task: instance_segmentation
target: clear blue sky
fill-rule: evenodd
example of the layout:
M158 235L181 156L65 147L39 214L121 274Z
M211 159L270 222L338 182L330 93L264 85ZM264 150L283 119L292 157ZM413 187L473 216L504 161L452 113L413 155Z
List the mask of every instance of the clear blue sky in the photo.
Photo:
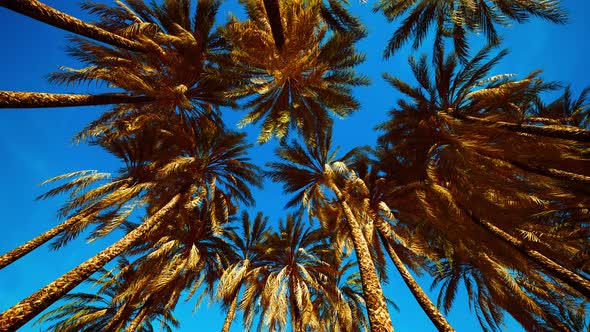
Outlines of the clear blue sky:
M3 253L35 236L58 223L55 213L63 201L63 197L42 201L34 201L36 197L47 189L38 186L43 180L67 172L86 169L94 169L104 172L116 172L119 166L113 158L97 148L72 144L70 137L105 109L101 107L28 110L0 110L0 207L1 215L0 252ZM516 73L521 77L535 69L543 69L543 78L572 84L574 91L578 92L590 83L587 77L590 72L588 35L590 31L590 1L564 0L563 4L570 15L570 23L562 27L537 20L503 29L504 45L512 51L491 74ZM64 51L66 33L0 7L0 46L0 90L51 92L75 92L80 93L96 91L94 87L75 87L53 86L46 82L45 76L60 66L79 67ZM389 61L383 61L380 55L396 24L387 24L381 15L372 13L373 0L363 6L355 0L350 0L353 13L361 17L370 35L358 47L367 54L367 62L357 69L372 79L371 86L357 89L355 93L363 107L348 119L337 121L334 131L334 141L344 149L360 145L373 144L378 134L371 129L382 121L399 96L380 77L384 71L412 82L406 58L411 53L431 52L429 47L416 51L406 47ZM117 233L90 244L81 237L60 251L51 253L46 245L0 272L0 312L4 310L111 244L121 234ZM400 312L391 311L396 331L436 331L392 269L390 283L384 288L386 295L394 300L400 308ZM182 324L179 331L214 331L222 329L223 315L217 306L204 304L192 315L193 302L186 303L180 302L175 313ZM286 201L278 185L267 183L264 190L256 192L257 209L262 210L275 221L284 214L282 207ZM477 331L479 327L463 296L459 296L448 318L457 331ZM87 18L74 1L42 0L47 4L80 18ZM271 159L276 141L252 149L252 156L260 166ZM220 18L226 17L228 11L241 12L235 1L226 1L220 13ZM227 110L225 118L230 125L235 124L242 114ZM523 331L515 322L508 320L507 331ZM247 127L250 141L255 141L257 128ZM21 331L44 331L43 327L33 327L28 323ZM240 320L233 323L232 331L242 331ZM419 279L423 287L429 289L430 278Z

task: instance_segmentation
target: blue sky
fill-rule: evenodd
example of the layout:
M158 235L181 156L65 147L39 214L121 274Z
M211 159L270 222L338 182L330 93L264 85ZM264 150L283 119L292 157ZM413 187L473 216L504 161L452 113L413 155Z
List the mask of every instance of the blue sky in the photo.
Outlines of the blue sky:
M0 237L0 253L5 252L57 224L56 211L63 202L63 197L36 202L34 198L49 188L38 186L45 179L71 171L93 169L104 172L115 172L120 166L112 157L95 147L73 144L70 137L103 111L102 107L25 110L0 110L0 203L2 233ZM537 20L503 29L504 45L511 52L490 74L514 73L521 77L536 69L543 69L543 78L572 84L573 90L578 92L590 83L587 76L590 71L588 35L590 31L590 1L563 0L563 4L570 15L570 24L559 26ZM336 121L334 142L345 150L358 145L373 144L378 134L371 128L384 120L388 111L400 96L381 79L381 73L387 72L413 83L406 59L409 54L430 53L430 44L417 51L406 47L388 61L381 59L382 51L396 24L388 24L380 15L372 13L373 0L364 6L355 0L350 0L353 13L362 19L370 35L359 44L359 49L367 54L367 61L357 70L372 79L372 85L354 90L362 108L348 119ZM0 53L0 90L82 93L96 91L96 87L70 87L49 85L44 77L61 66L80 67L64 53L66 32L0 8L0 43L3 47ZM88 245L82 236L60 251L50 252L46 245L0 272L0 312L4 310L111 244L121 233L116 233ZM384 287L385 292L400 308L400 312L390 311L397 331L436 331L392 269L390 283ZM180 302L176 314L182 324L179 331L220 330L224 316L217 306L204 304L193 315L192 310L194 302ZM286 201L278 184L267 183L264 189L256 192L257 205L254 210L262 210L275 221L285 214L282 208ZM457 331L480 330L463 296L459 296L448 318ZM252 156L260 166L271 160L276 141L252 149ZM87 18L73 1L43 0L49 5L80 18ZM223 20L228 11L241 12L235 1L226 1L219 16ZM227 110L224 116L229 125L234 125L244 113ZM523 331L515 322L507 320L507 331ZM257 127L245 127L251 141L255 142ZM21 331L44 331L43 327L27 325ZM431 280L423 277L420 284L427 289ZM482 44L482 36L475 36L472 45ZM232 331L243 331L238 321L233 324Z

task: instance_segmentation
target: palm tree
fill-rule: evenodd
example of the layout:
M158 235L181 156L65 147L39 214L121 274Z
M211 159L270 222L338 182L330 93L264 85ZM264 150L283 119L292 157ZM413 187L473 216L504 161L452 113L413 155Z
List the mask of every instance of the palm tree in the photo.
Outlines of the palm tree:
M349 13L343 6L341 2L347 3L347 1L333 0L328 0L327 4L323 1L309 1L312 5L319 6L320 14L321 18L325 21L332 30L341 33L354 35L358 39L362 38L366 36L366 30L360 21ZM275 0L263 0L264 7L268 21L276 47L280 52L285 42L285 35L281 15L281 11L279 1Z
M128 281L123 279L116 269L108 270L102 268L97 272L98 276L89 278L85 282L93 284L90 286L96 290L92 293L78 293L66 294L62 300L67 301L58 307L46 313L37 320L35 324L48 323L53 324L47 327L48 330L65 332L84 331L116 331L121 330L121 321L115 325L111 323L115 320L120 306L112 299L117 295L119 291ZM178 327L179 323L173 316L171 311L165 309L156 312L154 316L150 318L149 326L139 331L153 331L152 321L157 321L161 322L163 330L171 331L171 327ZM120 259L117 265L117 270L130 264L124 259Z
M468 56L467 32L483 32L486 36L489 43L498 44L500 40L495 25L499 24L505 26L512 20L520 23L525 21L531 16L539 17L560 24L566 23L566 16L560 7L560 0L537 1L533 0L517 1L493 0L471 1L467 2L458 0L448 1L408 0L380 0L375 6L374 11L381 11L390 22L399 18L404 17L400 27L396 29L388 43L384 52L384 57L389 57L410 39L414 39L413 47L417 48L428 34L431 26L435 24L435 43L442 43L442 37L449 37L453 39L455 51L463 60Z
M89 3L83 7L100 16L100 20L97 25L141 41L150 52L134 53L121 48L101 45L79 37L72 37L68 52L87 66L81 69L62 68L62 72L51 74L49 81L66 85L95 82L119 89L122 93L96 95L98 96L5 92L0 92L0 105L5 108L20 107L44 107L75 106L99 104L112 104L116 105L83 131L88 135L99 134L106 129L116 127L120 130L132 131L150 121L167 119L170 113L178 112L184 115L209 112L210 107L233 104L228 98L221 95L234 83L220 79L220 67L215 65L216 57L220 57L216 44L217 38L211 32L220 1L216 0L198 0L193 16L191 1L168 1L162 4L153 3L150 8L142 1L133 1L126 5L119 1L120 8L112 8L101 4ZM136 22L130 25L124 22Z
M355 202L351 203L359 216L375 226L376 233L375 237L380 239L394 265L412 294L431 321L439 331L455 331L443 315L433 303L408 270L402 260L411 262L410 266L414 267L427 265L428 260L413 251L409 240L412 234L402 227L398 227L398 232L392 223L396 221L394 214L385 202L387 194L387 180L379 176L378 169L373 166L366 153L358 153L351 164L352 168L357 171L358 176L355 180L359 188L357 197L351 197Z
M248 162L248 158L244 157L249 146L244 143L244 135L225 130L215 125L205 126L197 120L186 119L184 127L177 128L176 135L171 136L171 143L176 141L177 157L162 161L158 168L155 184L144 197L150 204L150 208L144 221L121 239L109 247L6 311L0 317L0 329L15 329L21 326L114 258L127 250L141 238L165 224L167 216L177 212L181 205L199 204L206 195L211 193L221 201L220 212L226 218L233 202L252 203L249 185L260 185L257 167ZM220 221L213 220L213 228Z
M146 52L146 47L139 42L128 39L118 34L100 28L68 15L42 3L36 0L6 0L1 3L0 6L64 30L77 34L114 46L131 51Z
M115 300L120 303L125 303L128 309L137 313L125 330L134 331L148 320L160 307L170 311L175 308L183 291L188 290L187 302L200 289L204 288L195 305L196 308L206 294L212 296L214 284L221 275L221 267L227 265L232 255L227 251L228 244L221 236L223 228L217 228L214 220L223 218L223 211L213 207L220 202L215 202L215 197L207 197L197 205L186 205L167 221L165 226L153 231L140 243L128 251L131 255L141 255L133 264L125 268L125 273L129 268L133 274L127 287L120 289Z
M250 19L241 23L233 17L222 30L222 34L227 43L229 57L220 65L228 69L225 74L233 73L235 80L243 83L228 93L228 97L253 97L243 106L251 111L240 122L241 126L262 121L261 132L257 140L264 143L274 136L281 138L285 138L290 129L295 129L307 139L313 140L315 132L331 124L330 113L341 118L346 117L360 106L351 94L351 88L367 84L369 80L356 74L353 68L365 58L354 50L355 38L351 35L336 33L327 36L327 29L318 16L319 7L307 2L288 1L281 7L282 19L285 23L285 43L280 51L276 49L269 25L262 9L257 1L250 1L246 4Z
M329 290L319 293L315 300L315 306L319 308L320 314L325 331L340 331L353 332L370 331L370 326L365 312L366 308L365 301L363 297L363 293L362 284L359 272L351 272L351 270L357 266L355 260L348 260L338 257L343 255L338 251L341 249L332 248L332 252L328 251L325 257L326 262L332 266L334 270L333 274L328 275L323 287ZM388 303L392 304L389 300Z
M275 181L283 183L284 191L295 194L294 198L290 200L287 206L306 206L317 207L329 201L324 189L329 189L334 196L348 226L348 232L353 242L362 279L364 294L372 330L377 331L392 331L393 328L371 253L361 225L348 204L347 193L339 182L339 178L352 176L346 172L336 175L340 171L344 171L343 162L335 162L334 153L330 152L331 138L331 128L324 134L318 133L315 146L304 147L295 141L289 145L283 144L275 151L280 161L267 164L272 169L267 173ZM346 160L346 156L341 160Z
M228 332L235 315L238 303L240 290L249 278L257 278L251 274L259 264L258 261L260 259L261 247L269 234L268 217L264 217L261 212L257 213L253 221L251 221L248 213L244 211L241 216L236 227L227 227L223 236L227 239L228 245L232 253L230 263L225 269L219 281L216 295L222 302L222 304L227 311L226 317L222 328L222 332Z
M257 265L247 282L242 301L241 307L245 309L244 325L249 330L255 311L260 311L260 328L264 327L270 331L282 330L286 324L289 316L293 331L302 332L308 330L322 330L319 314L313 303L313 297L316 292L322 292L322 282L331 272L331 267L322 260L323 256L327 250L327 244L322 240L326 237L322 230L303 226L300 216L288 215L285 220L280 222L278 232L272 232L260 246L261 251Z
M103 236L118 226L133 210L133 199L141 196L143 192L151 186L154 180L153 162L155 158L166 159L174 156L163 146L169 146L169 135L159 129L151 127L146 127L141 131L135 133L133 137L118 137L118 133L111 131L105 132L102 137L94 139L91 143L99 145L126 164L119 175L111 179L109 173L98 173L94 171L81 171L60 175L45 181L44 184L71 179L67 182L50 190L38 198L46 199L66 192L70 192L68 202L60 209L59 216L69 216L65 221L22 245L1 256L0 257L0 268L7 266L58 235L57 239L52 245L52 249L58 249L74 238L90 225L98 223L103 225L93 233L92 237ZM93 189L87 189L99 181L107 182ZM209 120L203 117L202 124Z
M457 120L461 115L500 121L506 119L525 119L530 116L541 92L555 86L543 82L534 74L521 81L513 81L508 74L485 79L491 67L503 57L503 52L488 61L483 61L489 52L489 47L480 52L462 68L458 69L456 56L435 58L435 77L431 80L425 58L409 61L420 86L415 87L387 74L386 79L398 90L410 97L409 101L401 100L391 113L394 117L379 127L385 132L380 138L382 160L380 170L387 174L387 186L391 188L386 204L398 211L398 219L410 227L422 227L426 243L433 245L446 237L461 253L458 257L467 257L481 251L495 254L492 258L527 275L542 275L546 273L562 281L572 296L588 296L588 282L572 259L587 246L587 241L568 238L552 230L557 224L542 224L531 221L531 216L556 207L567 208L587 206L587 184L573 181L573 177L550 174L544 170L554 169L574 175L587 176L588 163L583 157L584 144L554 138L510 132L496 126L484 126ZM455 114L450 116L446 109L452 109ZM551 287L547 281L539 285Z

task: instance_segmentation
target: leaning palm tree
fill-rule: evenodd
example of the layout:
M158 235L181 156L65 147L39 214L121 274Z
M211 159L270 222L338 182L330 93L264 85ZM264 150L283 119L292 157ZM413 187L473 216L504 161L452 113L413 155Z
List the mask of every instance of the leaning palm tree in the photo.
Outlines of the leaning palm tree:
M202 290L196 302L195 309L206 295L213 297L213 288L221 273L221 267L227 265L233 255L227 250L228 244L221 236L224 226L218 226L216 220L223 219L223 209L219 209L220 202L215 202L221 198L211 191L199 204L185 204L174 215L170 215L164 226L151 232L139 243L128 251L129 255L139 256L133 263L121 270L126 274L131 272L130 283L120 289L114 299L118 303L122 303L128 315L134 315L126 329L132 331L147 323L152 316L160 309L173 310L177 304L184 291L188 291L187 302L198 292Z
M161 4L153 3L148 7L143 1L131 1L126 5L119 1L119 7L111 7L94 3L85 3L84 7L101 18L96 24L110 30L140 41L150 51L138 53L119 48L102 45L83 38L73 37L68 52L87 67L79 69L65 68L49 77L51 82L69 85L96 82L123 92L94 95L59 95L0 91L0 108L77 106L99 104L111 104L115 105L87 128L84 133L92 135L113 127L131 132L149 121L165 119L171 113L192 114L207 111L211 106L230 105L232 101L221 95L234 83L219 79L219 67L213 64L218 52L215 48L216 37L211 33L220 1L214 0L198 0L194 6L195 10L192 15L193 6L190 1L167 1Z
M282 182L285 192L296 194L289 202L287 207L298 206L317 208L328 202L330 197L326 191L327 190L335 197L353 243L363 283L363 289L372 329L376 331L392 331L393 327L389 315L385 299L369 247L363 231L363 225L358 221L349 205L346 192L341 179L351 176L351 174L337 174L343 169L342 162L336 162L334 153L330 151L331 139L331 132L329 128L326 133L318 133L315 140L317 144L305 147L294 141L290 144L282 144L276 151L280 161L267 164L271 169L268 173L274 181ZM346 160L346 156L341 160Z
M6 311L0 315L0 329L17 329L111 260L126 251L141 238L165 224L168 217L178 211L179 207L188 204L196 204L202 200L205 194L209 193L208 187L214 186L216 195L222 202L220 208L225 219L234 202L251 203L252 199L249 186L259 185L258 168L249 162L245 155L249 146L244 143L244 135L225 130L214 124L207 126L195 120L185 119L184 126L176 125L175 135L171 136L170 144L175 143L177 153L174 158L162 161L158 164L155 184L143 199L148 202L150 208L147 212L147 216L140 225L109 247Z
M154 158L165 159L170 156L171 151L165 149L169 135L160 129L154 128L153 124L140 132L136 132L133 137L118 137L118 133L111 131L107 132L100 138L95 139L90 143L100 145L126 165L118 175L112 178L110 173L98 173L94 171L81 171L60 175L45 181L44 184L68 181L50 190L38 198L45 199L68 192L69 196L67 203L59 210L59 217L68 217L65 221L14 249L0 256L0 269L14 262L49 241L57 237L52 245L52 249L58 249L74 238L92 224L102 225L91 234L91 238L105 235L119 225L133 210L136 198L140 198L145 190L153 184L155 174L153 170ZM104 183L93 188L91 186L100 182ZM204 118L200 121L210 121Z
M541 1L531 0L511 0L507 1L501 0L462 1L458 0L448 1L412 0L379 0L374 10L382 12L390 22L399 18L404 17L401 26L397 28L388 43L384 53L385 57L389 57L411 38L415 39L413 44L416 49L427 36L431 26L435 24L436 36L436 43L441 43L443 37L449 37L453 39L455 51L463 60L468 55L467 32L483 32L490 43L498 44L500 40L495 25L508 25L510 21L523 22L532 16L539 17L553 22L562 24L566 22L566 16L561 8L559 0L545 0Z
M322 280L332 273L330 266L321 259L328 249L323 231L304 226L300 216L288 215L285 220L280 222L278 232L272 232L260 246L260 256L253 274L248 278L241 305L245 310L244 324L248 330L251 326L254 314L260 310L259 328L264 328L270 331L279 331L283 330L289 318L293 331L301 332L309 330L319 331L323 329L317 309L314 305L313 301L315 293L325 291L322 287Z
M225 320L222 328L222 332L228 332L235 315L237 309L240 291L248 279L257 277L252 275L258 265L258 260L260 259L261 247L269 234L268 217L264 217L261 212L257 213L253 221L251 221L248 213L244 211L237 222L238 226L231 227L227 227L223 235L227 240L232 255L227 255L230 260L230 265L225 268L219 280L216 296L222 301L222 304L227 311Z
M116 269L108 270L101 268L96 277L89 278L85 282L92 283L91 288L92 292L66 294L62 300L66 302L41 316L35 324L51 323L46 329L52 331L70 332L81 331L120 331L126 322L120 322L116 325L111 325L112 320L116 319L120 304L112 300L128 281L117 271L130 263L124 259L119 259ZM138 331L152 331L155 322L160 322L162 330L171 331L173 327L178 327L179 323L172 314L170 310L165 309L155 312L148 322L147 327Z
M385 132L380 138L383 160L379 169L387 174L388 187L392 188L386 203L399 212L400 220L411 225L424 225L425 219L429 223L424 229L426 239L432 236L440 240L445 237L459 249L481 250L486 247L502 265L527 273L539 275L548 274L564 285L573 296L588 297L589 282L572 259L587 246L587 241L569 238L555 231L556 224L538 223L531 220L531 216L557 207L568 208L588 206L587 183L577 179L589 177L587 161L582 157L585 143L534 134L510 131L495 125L483 125L479 122L462 121L461 117L471 117L497 121L502 120L515 121L528 118L542 91L555 87L538 79L535 73L520 81L513 81L510 75L500 75L486 79L487 72L502 58L503 53L485 62L490 48L486 48L460 68L455 55L446 57L439 55L435 60L435 78L430 77L425 58L409 61L420 86L415 87L387 74L386 79L411 100L399 100L397 108L392 111L393 118L379 127ZM498 246L507 246L512 254L506 256L507 250ZM461 253L459 257L469 257L470 253ZM456 225L450 230L448 224Z
M410 267L417 271L419 266L426 266L429 260L419 254L424 243L412 244L410 239L414 238L407 228L394 226L396 221L395 215L385 202L387 198L387 182L385 178L380 177L377 168L373 166L367 155L363 153L358 153L350 165L357 173L359 178L355 178L356 184L350 184L359 188L351 198L351 205L360 218L372 223L376 232L373 236L381 241L392 262L410 291L428 317L439 331L455 331L452 327L414 278L405 265L404 261L408 262ZM417 250L412 250L413 245Z
M330 114L340 118L346 117L359 108L359 104L351 94L353 87L367 84L369 80L356 74L353 68L364 60L364 56L356 52L354 46L355 39L352 35L336 33L328 35L327 28L318 15L319 7L312 3L288 0L281 6L282 18L285 22L285 43L280 51L276 49L268 22L259 1L249 1L246 4L250 19L240 22L233 17L222 30L222 35L227 43L229 57L220 65L227 69L226 74L233 72L236 81L242 81L241 85L227 93L229 97L251 97L244 106L250 111L241 121L239 125L262 122L258 142L265 142L274 137L285 138L290 129L295 129L309 140L313 140L315 132L333 123Z
M134 40L128 39L118 34L101 28L70 16L36 0L7 0L0 3L0 6L11 10L48 24L73 33L124 49L131 51L145 52L147 49L144 45Z

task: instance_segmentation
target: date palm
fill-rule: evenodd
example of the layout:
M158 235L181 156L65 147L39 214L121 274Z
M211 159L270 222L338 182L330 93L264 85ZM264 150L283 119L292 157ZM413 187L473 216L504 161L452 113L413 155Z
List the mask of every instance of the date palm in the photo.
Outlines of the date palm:
M277 232L271 232L259 248L260 254L257 264L246 285L241 306L245 311L244 326L249 329L256 311L260 311L260 326L270 331L283 331L289 318L293 331L322 330L319 314L313 302L315 292L322 292L322 282L331 272L331 267L321 259L328 249L324 240L325 236L322 230L304 226L301 218L293 215L288 215L285 220L279 223L279 228Z
M368 84L367 79L356 74L353 68L363 61L365 57L355 51L353 36L339 33L327 34L327 28L318 15L319 7L310 2L286 1L281 7L282 19L285 23L285 43L280 51L276 49L268 22L259 1L248 1L246 4L250 19L240 22L233 17L222 30L222 34L227 43L229 58L220 65L227 69L226 74L233 72L236 80L242 81L241 85L229 92L228 97L251 97L243 106L251 111L240 122L240 126L261 122L261 132L258 138L258 142L265 142L274 137L285 138L291 128L296 130L309 140L313 140L315 132L331 124L332 120L330 114L340 118L346 117L358 108L359 104L351 94L353 87Z
M357 18L351 15L344 7L342 3L348 4L348 0L329 0L318 2L308 1L315 5L319 6L321 18L325 21L332 30L341 33L350 34L360 39L367 35L364 27ZM282 20L280 5L279 0L263 0L264 7L266 15L273 37L274 43L278 50L281 50L285 42L285 35ZM281 2L284 4L288 2Z
M136 41L128 39L120 35L85 22L59 11L36 0L7 0L0 3L0 6L11 10L48 24L73 33L124 49L131 51L141 52L146 51L145 46Z
M95 171L81 171L60 175L45 181L44 184L68 181L44 193L38 198L45 199L64 193L69 193L68 201L59 211L59 217L68 217L63 222L24 244L0 256L0 268L7 266L47 242L57 237L56 241L51 245L52 249L58 249L74 238L92 224L102 225L91 234L91 239L105 235L119 225L132 212L135 205L135 199L141 197L145 190L151 186L154 180L154 158L165 160L175 153L163 147L168 146L169 135L151 125L136 133L131 137L118 137L118 133L112 131L106 132L99 138L93 139L91 143L101 146L124 163L125 167L114 178L108 173L99 173ZM210 121L206 118L201 118L202 125Z
M351 204L359 217L373 224L375 233L373 237L381 242L375 245L384 247L395 267L412 294L431 321L439 331L455 331L452 327L420 286L406 267L405 262L416 271L428 264L429 260L420 254L424 243L412 244L412 231L402 226L395 227L396 217L386 203L388 193L387 186L387 180L379 175L377 168L373 167L372 162L365 153L358 153L351 164L351 169L356 170L358 178L354 180L358 189L355 195L351 195ZM418 250L411 250L414 245Z
M227 131L216 125L206 126L195 120L187 119L175 132L171 137L170 145L174 143L177 153L174 158L162 161L157 168L155 185L151 187L144 198L150 208L144 221L121 239L109 247L6 311L0 317L0 329L16 329L51 304L114 258L129 249L135 243L164 224L168 216L172 215L183 205L198 204L205 196L213 191L221 202L219 208L223 217L227 216L234 202L251 203L252 199L249 186L259 185L258 168L249 162L245 155L249 146L244 143L244 134ZM214 222L221 223L223 219Z
M315 302L315 306L319 308L320 314L325 331L340 331L353 332L370 331L370 326L366 314L366 308L360 276L359 272L350 271L357 266L353 260L347 260L346 257L341 257L340 249L332 248L333 252L328 252L325 259L334 269L334 273L327 276L324 287L329 289L317 295Z
M101 268L96 275L88 279L84 283L91 283L91 292L66 294L62 299L65 303L41 316L35 324L48 323L53 324L46 327L47 330L64 332L85 331L122 331L121 323L125 327L125 322L119 322L115 325L110 324L115 318L120 307L113 299L127 282L117 270L129 264L126 260L120 259L117 265L117 269L108 270ZM146 327L138 331L152 331L154 323L160 322L162 330L171 331L173 327L178 327L179 323L174 317L170 310L155 311L148 322Z
M285 192L295 195L289 202L288 206L299 206L316 208L330 201L330 195L335 198L346 223L350 237L353 243L363 283L363 289L372 329L376 331L392 331L393 328L379 279L363 229L363 225L358 221L348 203L347 193L341 181L342 177L350 176L350 174L337 174L341 168L342 162L336 162L334 153L330 151L331 139L331 131L329 127L325 133L317 133L316 145L305 147L295 141L290 144L283 144L275 151L280 161L267 164L270 168L269 175L274 181L282 182ZM346 156L341 160L346 160Z
M443 37L448 37L453 39L455 51L462 59L466 59L468 52L467 36L469 32L484 33L489 43L497 44L500 40L496 29L496 25L508 26L510 21L523 22L532 16L542 18L552 22L562 24L566 22L566 16L561 8L559 0L522 0L490 0L468 1L461 0L443 1L417 0L379 0L374 9L383 13L390 22L403 17L400 27L396 29L388 43L384 52L385 58L390 56L409 40L413 39L413 45L416 49L428 34L430 29L434 24L436 33L435 43L441 43Z
M227 256L231 263L225 268L220 278L217 288L216 296L222 301L223 308L227 310L226 317L222 328L222 332L228 332L235 315L237 309L240 290L245 284L248 279L257 279L252 275L259 263L258 262L263 251L261 247L269 234L268 217L263 216L261 212L257 213L252 221L247 212L243 212L237 222L237 226L232 227L228 226L222 236L227 239L229 250L232 254Z
M541 92L555 86L543 82L533 74L520 81L513 81L508 74L485 79L491 67L501 59L503 53L487 61L483 61L490 49L485 49L462 68L458 68L456 56L435 58L435 79L429 75L425 58L410 63L419 85L414 87L391 76L385 77L393 86L410 98L398 101L398 107L391 112L394 117L379 127L385 131L380 140L383 149L379 154L383 157L381 171L387 173L388 186L392 189L386 204L398 210L399 220L410 225L423 227L425 241L442 241L441 233L459 249L469 251L459 255L466 258L478 251L493 253L493 259L526 275L551 275L574 296L588 297L588 281L571 259L588 245L551 231L556 224L541 224L531 220L531 216L556 207L569 208L587 206L587 184L574 179L587 177L587 160L580 158L584 143L506 130L500 126L483 125L479 122L461 121L462 117L482 118L495 121L502 120L516 121L530 117ZM500 248L498 240L510 249ZM552 288L548 282L538 284ZM507 249L514 254L505 255Z
M86 67L80 69L62 68L61 72L50 75L50 82L69 85L85 83L99 83L123 92L93 96L74 95L70 96L45 94L4 92L0 93L0 106L5 107L49 107L90 105L96 102L100 104L114 104L114 106L87 127L78 138L99 135L104 131L115 128L122 132L132 132L148 122L158 120L166 122L174 111L188 117L209 112L211 107L231 104L230 100L222 95L232 83L219 79L219 67L214 64L218 51L215 46L217 39L211 31L220 2L216 0L199 0L193 5L192 1L166 1L148 6L142 1L129 1L126 6L122 1L117 8L95 3L87 3L83 7L101 18L96 25L140 41L150 51L138 53L115 47L105 46L83 38L72 37L68 52Z
M222 219L223 211L213 207L220 202L215 202L215 197L204 197L198 205L186 204L167 220L164 226L150 232L142 242L130 249L127 253L139 257L130 265L122 269L125 274L132 272L129 284L119 290L115 298L116 302L125 304L127 312L136 313L125 330L134 331L148 321L159 309L174 310L183 292L187 291L187 302L200 290L195 309L206 295L212 296L214 284L221 275L221 267L227 265L232 255L227 249L228 244L221 236L224 226L218 226L216 220Z

